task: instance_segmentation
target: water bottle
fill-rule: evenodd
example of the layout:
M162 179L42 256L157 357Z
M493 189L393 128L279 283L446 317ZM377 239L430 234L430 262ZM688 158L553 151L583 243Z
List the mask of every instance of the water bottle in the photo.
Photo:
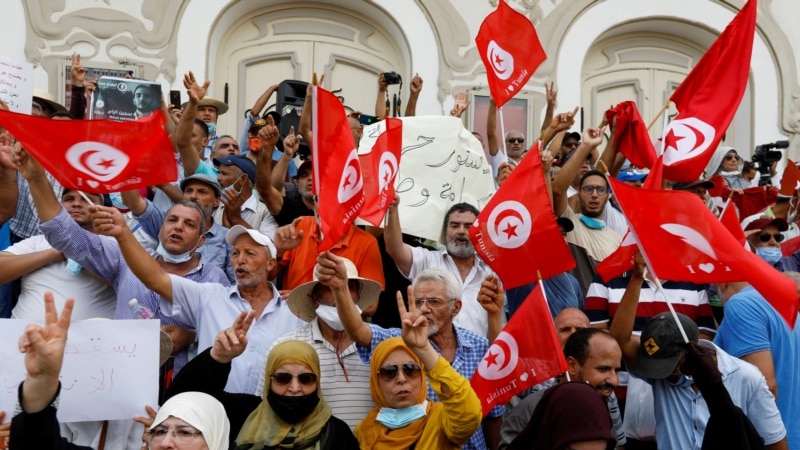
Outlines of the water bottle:
M148 308L139 304L138 299L134 298L129 301L129 304L136 319L152 319L156 317L155 313Z

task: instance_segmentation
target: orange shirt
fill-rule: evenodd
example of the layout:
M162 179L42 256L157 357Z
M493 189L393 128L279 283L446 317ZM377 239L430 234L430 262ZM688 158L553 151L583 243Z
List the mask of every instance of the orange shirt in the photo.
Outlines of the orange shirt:
M303 240L299 246L284 253L280 262L284 269L282 289L293 289L302 284L313 280L313 271L318 254L317 246L320 241L316 219L312 216L303 216L297 226L296 232L303 231ZM358 270L359 276L376 281L385 289L385 283L381 256L376 239L372 235L352 225L346 235L331 249L332 253L338 256L350 259Z

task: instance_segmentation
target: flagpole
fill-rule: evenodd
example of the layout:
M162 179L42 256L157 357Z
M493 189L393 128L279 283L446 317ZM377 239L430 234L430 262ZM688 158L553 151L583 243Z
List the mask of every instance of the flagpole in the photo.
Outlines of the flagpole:
M537 288L540 288L542 293L542 297L544 298L546 305L548 305L548 310L549 308L549 300L547 299L546 290L545 290L541 273L538 269L537 272L536 270L538 279ZM568 382L572 381L568 371L564 372Z
M95 204L85 193L81 191L77 191L81 197L85 200L91 205L95 205Z
M675 310L665 292L657 275L653 269L649 258L641 243L635 230L632 226L628 226L628 230L635 238L637 247L646 263L647 269L650 273L656 286L658 292L662 295L682 337L685 343L689 343L688 337L679 319ZM627 216L621 203L618 202L620 209L627 220ZM606 175L607 179L609 176L607 173ZM644 275L648 274L646 271Z
M666 103L664 105L660 110L656 116L650 123L647 128L648 132L653 126L659 119L668 109L671 102L672 101L668 99Z
M505 133L504 120L503 116L502 107L499 107L498 110L500 118L501 134L501 139L502 143L503 143L501 147L504 155L507 159L506 142Z

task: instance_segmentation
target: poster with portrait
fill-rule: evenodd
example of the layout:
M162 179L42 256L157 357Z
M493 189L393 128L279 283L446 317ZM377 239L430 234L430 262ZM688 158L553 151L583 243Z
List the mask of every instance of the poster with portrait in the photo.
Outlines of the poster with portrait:
M118 121L131 121L148 116L161 107L162 97L160 84L148 81L104 76L99 78L91 103L90 114L90 119L106 119Z

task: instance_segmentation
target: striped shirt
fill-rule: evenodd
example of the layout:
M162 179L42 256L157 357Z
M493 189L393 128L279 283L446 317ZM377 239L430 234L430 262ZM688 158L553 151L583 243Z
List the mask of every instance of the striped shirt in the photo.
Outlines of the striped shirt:
M708 298L705 285L684 282L662 281L665 293L677 312L684 314L696 322L699 328L714 332L716 328ZM587 295L585 305L585 312L593 325L606 323L610 323L616 312L630 280L629 275L613 278L608 284L603 284L600 278L596 277L590 286ZM669 310L664 296L656 290L656 286L652 281L645 279L641 288L634 326L634 331L641 331L650 318Z
M312 346L319 355L322 393L334 416L344 421L352 429L375 407L370 390L370 369L369 364L362 361L357 351L355 342L342 351L341 358L344 368L340 363L334 346L324 338L318 324L319 319L315 318L312 322L275 340L273 346L278 343L290 340L297 340L306 342ZM265 376L261 375L256 395L262 396L264 388Z

